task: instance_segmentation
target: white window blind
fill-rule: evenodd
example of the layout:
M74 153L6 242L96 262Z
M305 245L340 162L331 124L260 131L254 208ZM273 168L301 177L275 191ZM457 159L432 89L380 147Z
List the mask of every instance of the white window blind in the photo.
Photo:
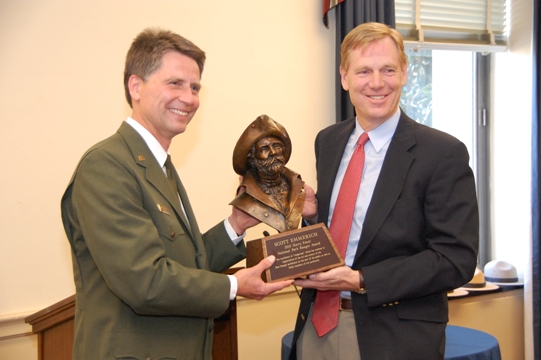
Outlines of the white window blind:
M507 41L506 32L506 0L395 0L395 6L396 28L403 36L406 42L455 44L467 44L490 47L505 47Z

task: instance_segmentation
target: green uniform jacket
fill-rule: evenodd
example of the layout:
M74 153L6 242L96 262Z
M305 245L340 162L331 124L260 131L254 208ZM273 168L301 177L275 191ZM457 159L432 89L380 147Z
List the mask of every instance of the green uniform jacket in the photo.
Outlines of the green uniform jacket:
M184 221L177 195L172 190L162 169L142 138L129 124L123 123L116 134L92 147L81 159L62 199L61 207L63 224L72 249L76 296L74 360L109 359L211 359L212 348L213 318L220 316L229 305L230 281L221 272L245 257L245 249L243 241L237 247L232 243L222 222L201 235L187 196L175 171L177 185L189 222Z

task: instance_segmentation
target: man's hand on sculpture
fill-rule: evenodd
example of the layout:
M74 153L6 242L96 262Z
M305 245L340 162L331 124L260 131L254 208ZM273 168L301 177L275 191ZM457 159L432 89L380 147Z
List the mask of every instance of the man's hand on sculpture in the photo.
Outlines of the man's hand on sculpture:
M318 212L317 205L318 205L316 196L314 191L312 187L305 183L304 187L306 195L302 215L303 217L312 223L314 223L317 219L317 210Z
M292 284L294 280L289 280L270 283L265 283L261 278L261 273L270 267L275 262L275 258L273 255L263 259L255 266L237 271L234 275L237 279L238 283L238 287L237 296L242 296L257 300L261 300L266 296L274 292L282 289Z

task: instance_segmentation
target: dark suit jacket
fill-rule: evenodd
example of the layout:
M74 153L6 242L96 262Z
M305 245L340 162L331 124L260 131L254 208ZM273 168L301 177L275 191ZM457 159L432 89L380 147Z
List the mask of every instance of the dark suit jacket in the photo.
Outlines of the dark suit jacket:
M237 248L231 241L222 222L203 235L199 230L188 199L176 172L177 184L190 224L181 220L181 210L177 195L173 192L162 169L140 135L127 123L123 123L116 134L92 147L81 159L62 199L62 220L71 245L76 289L75 337L73 360L128 358L133 359L211 359L213 318L219 316L228 308L230 284L226 276L218 273L244 258L245 252L243 241Z
M469 157L465 145L452 136L417 123L402 113L385 157L364 222L359 244L352 267L363 271L367 291L366 295L352 293L353 309L362 360L404 359L427 360L442 359L445 345L445 327L448 320L448 305L446 292L467 283L472 277L477 263L479 223L474 177L468 163ZM355 126L355 118L328 127L319 133L316 140L318 219L325 222L328 217L331 195L335 178L346 143ZM313 289L303 289L295 331L294 344L301 331L316 293ZM289 359L296 359L295 345Z

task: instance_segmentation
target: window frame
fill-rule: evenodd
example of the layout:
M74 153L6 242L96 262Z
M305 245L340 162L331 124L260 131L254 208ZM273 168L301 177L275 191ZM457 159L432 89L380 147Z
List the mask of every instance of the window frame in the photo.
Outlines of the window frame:
M491 116L490 108L491 91L491 60L493 56L491 53L470 51L472 60L472 82L471 125L472 129L471 164L476 181L476 189L479 208L479 255L478 259L481 267L492 260L492 242L491 238L492 218L491 209L490 176L491 172L490 168L491 162L490 120ZM428 50L442 50L440 49L425 49ZM409 48L406 50L413 50Z

